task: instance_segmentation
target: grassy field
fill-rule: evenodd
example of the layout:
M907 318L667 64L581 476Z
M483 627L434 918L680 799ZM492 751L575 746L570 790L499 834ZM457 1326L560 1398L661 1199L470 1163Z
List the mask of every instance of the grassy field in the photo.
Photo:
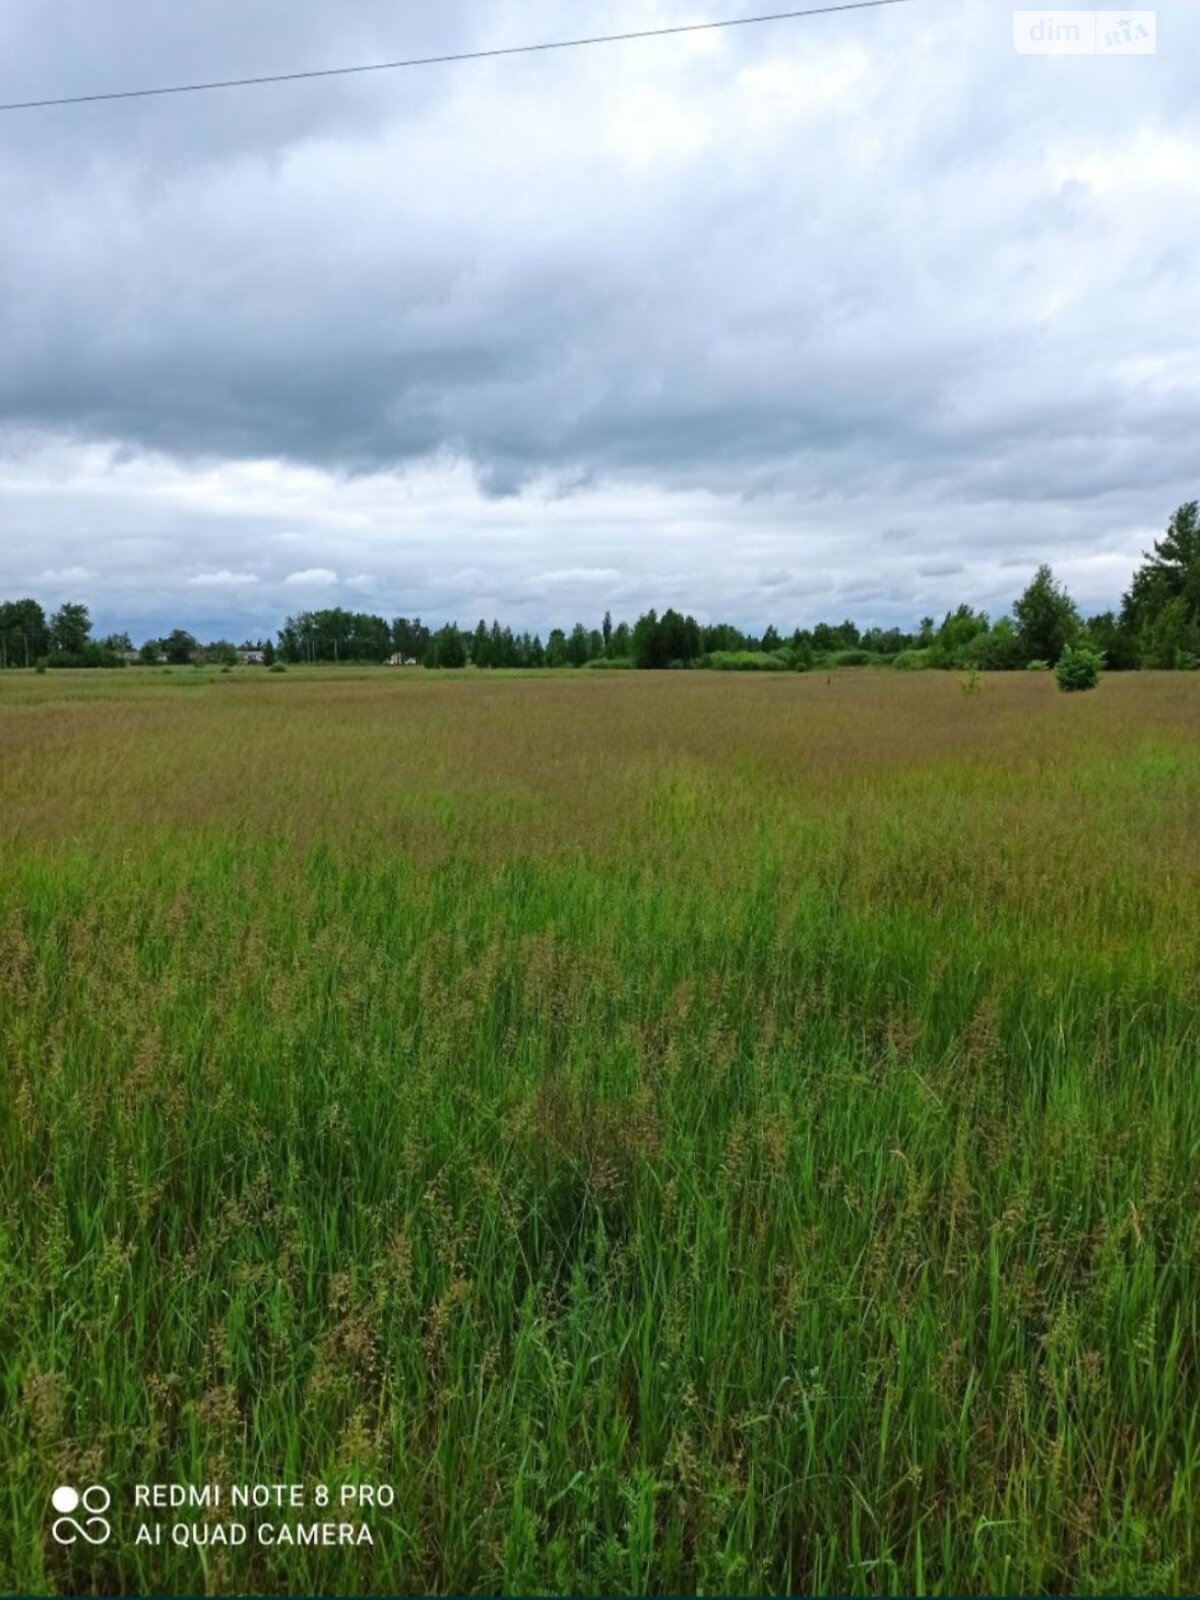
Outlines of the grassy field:
M0 676L0 1425L0 1587L32 1593L518 1591L1196 1591L1200 1580L1200 674L1111 676L1094 695L1060 696L1048 675L992 676L971 696L953 674L460 676L180 671ZM371 1514L369 1548L135 1546L135 1484L389 1484L395 1507ZM48 1496L58 1483L107 1485L114 1537L98 1548L54 1542Z

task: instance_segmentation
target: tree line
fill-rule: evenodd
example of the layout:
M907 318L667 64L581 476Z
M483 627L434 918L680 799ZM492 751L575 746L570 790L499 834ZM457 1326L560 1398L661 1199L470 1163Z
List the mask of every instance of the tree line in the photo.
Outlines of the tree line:
M451 622L433 631L418 618L393 619L335 608L288 616L275 641L201 643L182 628L135 648L126 633L94 641L87 606L69 602L49 616L32 598L0 603L0 667L71 667L206 663L231 666L248 659L267 665L314 663L401 663L436 668L553 668L607 666L645 669L806 670L815 666L890 664L902 669L946 668L988 671L1057 666L1067 651L1088 652L1110 670L1200 668L1200 504L1181 505L1133 577L1119 609L1086 618L1048 566L1041 566L1008 615L994 619L964 603L940 621L926 616L915 630L822 623L785 634L770 625L759 635L727 623L705 624L674 609L646 612L631 624L605 616L599 627L554 628L546 638L482 620L470 631Z
M82 603L68 602L49 615L35 599L0 602L0 668L108 668L141 665L236 665L250 655L273 662L276 648L270 641L248 641L239 647L225 639L203 644L187 631L178 628L165 637L148 639L136 650L127 631L94 638L89 608Z

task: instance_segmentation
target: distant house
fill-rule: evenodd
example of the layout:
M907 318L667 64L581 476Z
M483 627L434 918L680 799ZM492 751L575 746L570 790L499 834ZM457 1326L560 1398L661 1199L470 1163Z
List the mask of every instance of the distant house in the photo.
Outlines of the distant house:
M238 653L241 664L246 665L264 665L264 651L260 648L242 648Z
M397 653L388 658L387 664L392 667L415 667L419 664L415 658L406 657L401 653Z

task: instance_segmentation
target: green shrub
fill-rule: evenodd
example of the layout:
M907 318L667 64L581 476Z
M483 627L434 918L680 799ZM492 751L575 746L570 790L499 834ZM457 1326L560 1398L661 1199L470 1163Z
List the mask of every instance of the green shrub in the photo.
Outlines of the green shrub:
M931 667L930 653L929 649L910 649L899 653L892 661L892 665L896 670L907 671L925 670Z
M269 672L277 674L286 672L287 668L283 663L277 662L269 668Z
M1029 662L1027 666L1027 671L1040 672L1048 672L1051 670L1049 661L1037 659Z
M788 671L791 664L784 652L742 651L719 650L710 652L698 660L697 665L710 670L721 671Z
M1066 692L1084 691L1095 688L1098 682L1103 660L1099 653L1085 645L1068 645L1064 650L1055 669L1055 675L1060 689Z
M988 630L977 633L965 646L962 653L962 665L988 672L1012 670L1021 666L1023 657L1020 639L1010 619L1002 617Z
M56 651L45 659L50 669L123 669L127 664L123 655L102 645L88 641L79 651Z
M830 659L832 665L840 668L847 667L859 667L871 665L874 658L870 651L853 648L834 652Z

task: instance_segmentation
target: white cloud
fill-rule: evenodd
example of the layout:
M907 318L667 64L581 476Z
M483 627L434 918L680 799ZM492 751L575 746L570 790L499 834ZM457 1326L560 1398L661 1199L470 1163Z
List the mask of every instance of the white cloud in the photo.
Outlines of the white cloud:
M336 584L338 575L335 571L325 568L311 568L289 573L283 581L286 586L299 587L327 587Z
M526 580L526 587L529 591L544 594L563 589L574 590L589 587L610 588L620 581L621 574L615 567L573 567L539 573Z
M71 566L60 569L47 569L37 574L33 582L55 586L72 583L85 583L95 576L91 570L81 566Z

